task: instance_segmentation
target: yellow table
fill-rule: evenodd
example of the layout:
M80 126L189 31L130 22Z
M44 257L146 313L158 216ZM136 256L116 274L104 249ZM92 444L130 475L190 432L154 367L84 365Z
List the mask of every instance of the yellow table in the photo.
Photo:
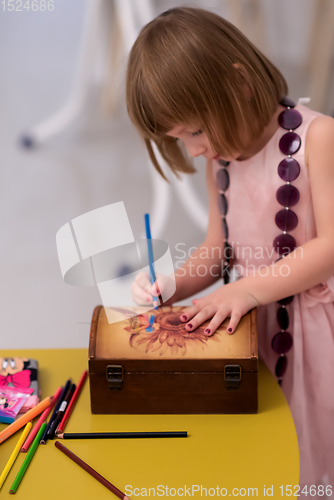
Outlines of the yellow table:
M207 498L234 497L283 498L286 485L297 485L299 478L299 460L297 439L292 418L283 393L264 364L260 361L259 382L259 413L255 415L138 415L90 415L89 383L87 382L67 425L66 432L136 431L187 430L190 437L181 439L82 440L61 440L61 442L131 498ZM54 447L53 440L39 447L16 493L17 498L44 500L104 499L116 497ZM12 355L38 359L40 367L40 385L43 397L50 395L71 376L76 384L87 365L88 354L86 349L1 351L2 356ZM19 437L20 431L0 445L0 470L1 472ZM8 492L25 456L20 453L0 493L0 498L12 498ZM0 424L0 431L4 428L5 424Z

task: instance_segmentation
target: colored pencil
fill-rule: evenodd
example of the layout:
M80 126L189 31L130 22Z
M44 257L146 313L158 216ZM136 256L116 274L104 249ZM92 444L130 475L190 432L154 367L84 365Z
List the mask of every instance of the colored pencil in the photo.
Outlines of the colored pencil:
M71 399L75 390L76 386L73 382L70 386L59 408L55 418L52 423L48 432L47 433L48 438L52 438L55 436L55 432L63 417L67 406Z
M153 249L152 244L151 234L150 227L149 214L145 214L145 224L147 241L148 251L148 255L149 267L151 283L153 285L156 281L156 277L154 267ZM154 295L153 298L153 304L155 309L157 309L157 299ZM163 301L160 293L158 293L158 297L160 302L160 305L162 305ZM158 284L156 284L157 288Z
M183 438L187 437L187 431L164 431L162 432L123 432L89 433L63 433L56 436L60 439L108 439L141 438Z
M58 410L71 383L71 379L68 379L65 385L62 390L61 394L55 406L46 428L43 435L42 434L41 443L44 445L48 439L47 433L53 421L56 416Z
M9 492L11 494L17 493L16 492L16 491L34 455L40 442L41 437L47 425L45 421L41 426L35 439L27 454L23 463L13 483Z
M20 449L26 438L32 426L32 422L28 422L25 427L12 453L3 471L0 476L0 490L4 483L8 474L18 455L20 451Z
M129 500L127 496L123 493L111 483L108 481L96 471L71 451L60 443L61 442L56 441L55 446L61 451L69 458L82 468L113 493L122 500Z
M21 449L23 453L27 452L34 439L38 432L42 424L42 423L46 421L48 415L57 401L60 395L62 389L60 386L55 393L53 397L53 400L51 405L45 410L43 412L39 419L35 425L32 431L23 445Z
M73 395L73 396L69 404L66 409L64 416L56 432L57 433L63 433L69 419L73 410L77 400L80 394L84 384L87 377L88 372L89 371L85 370L82 375Z
M33 408L24 414L17 420L16 420L6 428L0 432L0 444L30 421L36 416L43 412L47 407L51 405L53 397L47 397L37 405Z

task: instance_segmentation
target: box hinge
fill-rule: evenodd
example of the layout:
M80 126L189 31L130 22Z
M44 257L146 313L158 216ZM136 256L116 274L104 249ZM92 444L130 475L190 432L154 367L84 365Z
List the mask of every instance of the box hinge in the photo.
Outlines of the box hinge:
M240 365L235 364L231 364L229 365L225 365L224 368L224 376L225 386L227 390L233 390L238 389L240 385L241 377L242 370Z
M108 382L108 386L110 390L120 390L122 389L123 379L123 366L121 365L108 365L106 371L106 377Z

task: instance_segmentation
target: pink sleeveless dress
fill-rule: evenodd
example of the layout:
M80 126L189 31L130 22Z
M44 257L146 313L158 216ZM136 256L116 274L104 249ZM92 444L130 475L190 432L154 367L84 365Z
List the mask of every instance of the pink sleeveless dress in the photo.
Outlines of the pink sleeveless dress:
M288 364L281 386L289 404L294 421L298 438L300 459L300 486L323 484L323 476L327 475L330 484L334 486L334 275L326 281L297 295L287 307L290 318L290 324L288 330L293 336L293 346L287 354ZM275 225L275 214L283 208L276 199L277 189L286 183L278 176L277 167L286 156L279 149L279 139L287 132L280 127L264 148L253 157L243 161L232 161L227 168L230 178L230 184L225 193L228 205L226 219L229 232L228 240L233 249L236 269L240 277L245 277L260 266L271 264L279 257L273 249L273 239L283 232ZM300 149L293 157L299 162L301 170L298 178L292 184L300 191L300 201L292 208L298 217L298 224L295 230L288 232L295 238L298 247L317 236L316 230L308 172L305 164L304 151L306 133L311 122L320 114L303 106L296 106L303 119L302 124L294 131L301 137L302 143ZM259 354L275 377L275 364L279 356L271 347L272 338L280 331L276 317L278 306L277 302L258 307ZM214 160L213 171L215 180L221 165Z

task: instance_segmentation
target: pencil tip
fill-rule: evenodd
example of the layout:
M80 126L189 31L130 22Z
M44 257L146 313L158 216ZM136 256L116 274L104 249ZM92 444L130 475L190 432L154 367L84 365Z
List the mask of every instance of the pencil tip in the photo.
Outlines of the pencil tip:
M56 437L60 439L63 439L64 434L62 432L61 434L57 434L57 436Z

